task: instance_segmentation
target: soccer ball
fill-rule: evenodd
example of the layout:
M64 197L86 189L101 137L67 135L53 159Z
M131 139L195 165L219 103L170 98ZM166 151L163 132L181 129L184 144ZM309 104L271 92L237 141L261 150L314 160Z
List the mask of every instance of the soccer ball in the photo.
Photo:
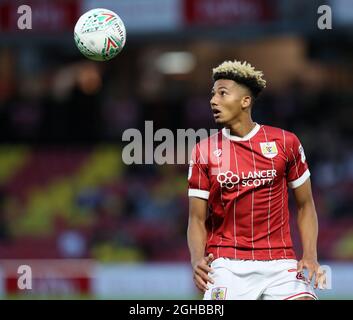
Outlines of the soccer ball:
M74 36L75 42L80 52L86 57L95 61L105 61L113 58L119 54L125 45L126 37L126 30L123 22L119 16L113 11L101 8L96 8L84 13L78 20L74 29Z

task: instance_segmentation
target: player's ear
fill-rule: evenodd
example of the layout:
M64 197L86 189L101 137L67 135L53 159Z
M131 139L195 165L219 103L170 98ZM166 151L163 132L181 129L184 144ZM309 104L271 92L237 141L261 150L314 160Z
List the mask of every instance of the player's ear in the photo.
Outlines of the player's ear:
M247 96L243 96L242 101L241 99L242 108L245 109L249 108L251 105L252 101L252 97L249 95L245 95Z

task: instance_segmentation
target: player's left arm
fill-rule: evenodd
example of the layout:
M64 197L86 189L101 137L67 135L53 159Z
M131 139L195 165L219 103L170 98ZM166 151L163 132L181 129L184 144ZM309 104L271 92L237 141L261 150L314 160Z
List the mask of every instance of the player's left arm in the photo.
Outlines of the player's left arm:
M325 281L323 273L318 262L317 252L318 222L317 215L312 194L310 177L303 184L293 190L298 210L298 215L297 220L299 232L301 237L303 252L303 257L298 263L298 272L301 272L304 268L308 270L309 281L311 282L315 274L315 280L314 287L317 288L319 283L323 286Z

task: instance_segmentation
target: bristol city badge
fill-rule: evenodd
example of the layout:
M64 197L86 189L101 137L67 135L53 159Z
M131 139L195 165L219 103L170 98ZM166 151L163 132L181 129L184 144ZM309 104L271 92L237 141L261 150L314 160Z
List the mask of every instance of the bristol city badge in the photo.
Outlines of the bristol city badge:
M211 294L211 300L225 300L226 298L226 293L227 289L224 287L216 287L212 289Z
M260 143L261 150L263 155L268 158L273 158L278 154L278 150L275 142L273 141L271 142L264 142Z

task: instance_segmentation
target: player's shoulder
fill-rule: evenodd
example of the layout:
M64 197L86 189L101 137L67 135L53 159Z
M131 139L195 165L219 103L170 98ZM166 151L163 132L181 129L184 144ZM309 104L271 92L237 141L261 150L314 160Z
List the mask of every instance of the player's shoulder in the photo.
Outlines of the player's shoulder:
M297 137L293 132L286 130L282 128L266 125L261 125L262 128L265 132L268 139L277 139L279 140L294 141L292 140L297 138Z
M202 139L198 142L195 144L195 148L203 150L203 149L207 149L211 146L215 144L220 141L220 139L222 136L222 131L220 130L215 133L209 136Z

